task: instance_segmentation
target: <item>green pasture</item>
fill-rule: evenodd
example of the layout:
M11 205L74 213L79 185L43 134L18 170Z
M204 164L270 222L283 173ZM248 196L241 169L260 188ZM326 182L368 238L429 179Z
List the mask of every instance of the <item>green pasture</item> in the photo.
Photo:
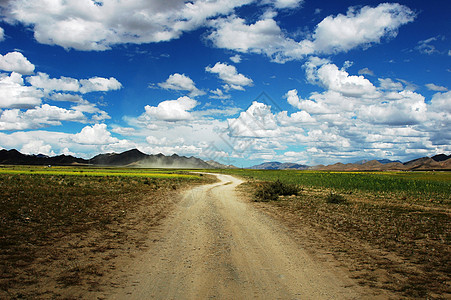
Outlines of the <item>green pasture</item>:
M41 175L88 176L98 176L102 177L109 176L136 177L161 178L174 178L195 179L200 177L195 174L191 174L185 171L162 169L143 169L121 168L99 168L77 167L52 167L30 166L4 166L0 168L0 174L17 174L30 175L34 174Z
M442 203L451 203L451 172L337 172L315 171L281 170L258 170L237 169L233 170L224 170L221 172L237 175L246 178L267 181L272 181L279 180L285 183L294 184L309 188L324 188L333 190L341 193L360 192L367 192L372 193L376 196L390 194L395 194L401 197L407 197L415 199L430 201L436 201Z

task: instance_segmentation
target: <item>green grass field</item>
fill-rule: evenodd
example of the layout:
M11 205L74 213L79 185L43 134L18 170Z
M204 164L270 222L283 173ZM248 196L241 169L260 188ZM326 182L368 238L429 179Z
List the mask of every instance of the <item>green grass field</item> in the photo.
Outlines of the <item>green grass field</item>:
M447 206L451 205L451 172L333 172L311 171L281 170L249 170L237 169L235 170L223 170L223 172L240 176L249 179L253 179L267 181L272 181L279 180L285 183L298 185L305 188L320 188L332 190L338 193L350 193L361 192L372 193L374 197L385 197L389 196L403 200L407 198L412 201L417 202L440 204Z
M75 176L120 176L137 177L160 178L176 178L195 179L199 178L199 175L191 174L186 171L169 169L155 169L121 168L100 168L78 167L52 167L30 166L4 166L0 168L0 174L25 174L52 175L64 176L62 175Z

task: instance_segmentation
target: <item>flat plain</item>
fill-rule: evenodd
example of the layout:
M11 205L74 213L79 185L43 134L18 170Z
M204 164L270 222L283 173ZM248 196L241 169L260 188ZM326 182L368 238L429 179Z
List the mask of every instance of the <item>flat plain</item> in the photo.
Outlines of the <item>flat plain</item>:
M183 295L187 297L199 295L222 298L240 290L244 295L295 295L317 295L320 299L347 294L329 284L328 292L318 294L321 289L297 290L299 272L290 271L283 275L283 263L271 267L266 254L258 249L270 249L276 239L291 247L276 249L278 253L298 253L298 260L280 257L279 262L287 261L291 271L307 260L312 262L310 270L320 267L331 278L349 278L349 296L372 298L450 298L451 217L451 172L342 172L215 170L242 179L239 186L236 180L206 188L217 180L210 175L181 170L107 168L5 166L0 169L0 228L1 260L0 299L35 298L39 299L112 297L128 291L129 295L144 295L135 279L162 285L149 292L161 297ZM184 276L168 275L167 280L159 280L153 276L145 278L142 261L151 262L168 272L176 267ZM166 247L171 240L172 229L185 230L194 229L184 234L194 235L190 241L174 237L173 246ZM270 190L274 184L294 188L288 194ZM265 240L252 242L252 234L258 236L261 231L272 232ZM170 287L170 278L174 278L191 293L184 294L184 289ZM238 249L256 249L253 257L243 261L247 254ZM271 291L259 289L263 281L275 286ZM191 275L213 274L213 281ZM266 199L259 196L263 191L277 194ZM197 283L200 289L192 290L190 278ZM196 239L207 242L191 247ZM200 189L197 198L186 199ZM290 284L278 285L289 277ZM145 257L159 257L163 262L157 261ZM212 233L212 240L204 238ZM165 255L157 249L168 251Z

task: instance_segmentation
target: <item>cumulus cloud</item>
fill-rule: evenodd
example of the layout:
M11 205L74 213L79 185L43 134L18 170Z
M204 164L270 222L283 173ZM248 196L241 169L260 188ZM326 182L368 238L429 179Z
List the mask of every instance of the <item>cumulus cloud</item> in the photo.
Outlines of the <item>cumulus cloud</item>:
M100 6L97 1L83 1L73 0L49 4L44 0L27 1L23 0L5 2L2 4L6 21L11 23L20 22L32 28L36 40L41 43L61 46L67 49L72 48L80 50L103 50L110 49L113 45L125 43L136 43L136 44L167 41L178 38L185 32L196 29L205 24L206 20L221 15L228 15L236 8L252 2L239 0L224 1L196 0L188 2L182 0L166 1L157 0L153 1L142 0L128 1L103 1Z
M396 82L389 78L384 78L386 79L379 78L378 80L380 84L380 88L384 90L388 90L399 91L404 89L404 87L402 83L400 82Z
M285 9L289 8L292 9L300 6L304 1L305 0L274 0L270 2L273 2L275 8L280 9Z
M56 126L61 125L61 121L85 122L86 118L81 111L69 110L46 104L44 105L24 111L17 109L5 110L0 113L0 130L18 130L35 129L47 126Z
M167 121L171 122L188 120L192 118L191 111L194 107L198 105L197 101L186 96L178 98L177 100L169 100L161 102L156 107L147 105L145 108L146 114L154 117L159 120Z
M215 29L208 37L219 48L231 49L243 53L251 52L266 55L276 62L283 63L290 60L303 59L308 55L329 54L348 51L357 47L368 47L376 43L380 43L382 39L396 36L399 27L414 20L415 16L414 12L407 7L396 3L383 3L375 7L365 6L360 9L350 7L346 15L328 16L319 23L310 37L298 42L288 37L279 26L273 18L275 14L266 14L253 24L246 24L245 20L233 15L227 18L218 19L210 22ZM281 1L280 3L290 4L295 1Z
M74 78L66 77L63 76L58 79L56 78L50 78L48 74L40 72L36 75L27 77L27 81L34 87L42 89L47 93L54 91L64 91L84 93L95 92L100 91L107 92L105 91L116 90L123 88L121 84L118 80L113 77L107 78L98 77L94 77L87 79L83 79L79 80Z
M168 79L164 82L158 84L161 88L169 90L183 91L187 91L189 92L189 96L194 97L202 95L206 94L205 93L197 88L195 85L194 81L189 77L184 74L175 73L171 75L170 75Z
M351 75L343 69L339 69L335 64L327 63L318 68L316 64L306 63L307 73L307 78L310 82L319 84L329 90L337 92L344 96L355 97L375 97L376 88L369 80L362 76Z
M54 156L55 154L52 149L52 146L48 144L45 144L44 141L40 140L32 140L24 145L20 150L21 153L26 154L42 154L50 156Z
M299 107L300 101L298 94L298 91L295 89L291 89L293 90L289 90L284 96L284 98L286 98L288 103L294 107Z
M418 124L426 120L426 113L427 109L426 104L422 95L409 91L402 91L397 93L398 99L393 99L390 101L384 101L380 103L363 107L359 115L365 120L368 120L370 123L392 125L411 125Z
M213 94L209 96L209 98L218 99L230 99L231 97L231 95L230 94L226 94L220 89L218 88L214 90L210 90L210 93Z
M117 138L111 136L111 133L107 129L107 124L96 124L92 126L87 126L82 129L79 133L75 134L72 138L76 143L94 145L103 145L115 143L119 141Z
M226 87L231 89L240 90L244 90L244 86L249 86L253 84L253 80L249 78L242 74L238 73L236 67L228 64L224 63L217 62L213 67L208 66L204 69L210 73L217 74L220 79L226 83Z
M30 108L35 106L41 104L41 99L44 95L41 91L33 87L25 86L21 73L12 72L9 76L5 74L0 74L0 108Z
M436 85L432 83L430 83L425 85L429 90L433 91L444 92L448 91L448 88L447 88L443 86Z
M21 52L13 51L15 52L10 52L4 55L4 56L0 54L0 70L11 72L16 72L24 75L33 74L35 67L26 57L25 58Z
M328 54L346 51L359 46L363 46L367 47L374 43L379 43L383 37L393 37L397 35L397 30L400 26L413 21L415 17L414 12L407 7L396 3L383 3L375 7L366 6L359 9L350 7L346 15L340 14L336 16L328 16L317 25L312 37L312 45L315 52Z
M42 89L47 92L54 91L67 91L78 92L80 88L79 80L72 78L62 76L58 79L54 78L50 78L48 74L40 72L36 75L27 77L27 82L34 86L34 87Z
M449 92L442 93L438 93L434 94L431 100L430 106L432 111L437 112L443 113L447 113L450 120L451 122L451 91L447 91Z
M92 77L92 78L80 80L81 87L80 88L80 92L83 93L95 92L100 91L104 92L113 90L117 90L122 88L122 84L116 79L113 77L108 78L96 77Z
M339 161L353 162L357 157L378 159L382 157L405 160L432 153L446 153L451 151L449 143L451 135L447 129L451 124L451 92L437 92L429 102L420 94L408 89L398 80L388 78L378 79L378 88L362 76L352 75L325 60L313 59L310 67L304 67L308 77L313 75L313 83L321 86L325 89L322 93L314 92L304 98L300 96L297 89L288 90L284 97L295 110L291 115L288 111L272 112L270 107L264 103L255 102L237 117L228 119L228 135L233 139L230 143L234 145L234 150L244 157L259 159L285 161L294 159L311 164L320 163L333 163ZM303 152L288 151L280 152L291 145L306 148ZM324 74L319 72L325 65Z
M48 97L51 99L55 101L72 102L79 103L83 103L87 101L83 99L81 95L76 94L62 93L53 93Z
M253 137L258 138L278 135L279 131L276 118L271 112L271 107L263 103L258 102L254 101L250 107L245 111L240 113L239 117L235 119L229 119L228 122L229 131L232 136L245 137Z
M240 63L241 61L241 56L238 54L235 55L231 57L230 58L231 61L235 63Z
M284 62L293 59L300 59L310 52L310 49L306 49L295 41L285 36L276 21L269 16L265 16L266 18L257 21L253 24L248 25L244 19L232 15L231 17L212 21L212 26L216 29L207 37L213 42L216 47L229 49L244 53L252 53L263 54L269 57L274 61L279 62Z

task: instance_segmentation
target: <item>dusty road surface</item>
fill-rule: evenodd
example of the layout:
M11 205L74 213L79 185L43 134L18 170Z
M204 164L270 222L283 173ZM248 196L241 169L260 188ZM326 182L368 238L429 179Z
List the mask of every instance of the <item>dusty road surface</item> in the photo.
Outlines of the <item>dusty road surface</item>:
M123 288L114 289L114 294L106 297L118 299L353 299L372 298L370 294L346 276L345 272L314 260L287 235L281 225L258 211L249 204L240 199L234 189L241 181L229 175L217 175L220 182L197 187L187 192L174 213L168 217L158 233L160 237L148 251L122 272L129 275L124 277Z

